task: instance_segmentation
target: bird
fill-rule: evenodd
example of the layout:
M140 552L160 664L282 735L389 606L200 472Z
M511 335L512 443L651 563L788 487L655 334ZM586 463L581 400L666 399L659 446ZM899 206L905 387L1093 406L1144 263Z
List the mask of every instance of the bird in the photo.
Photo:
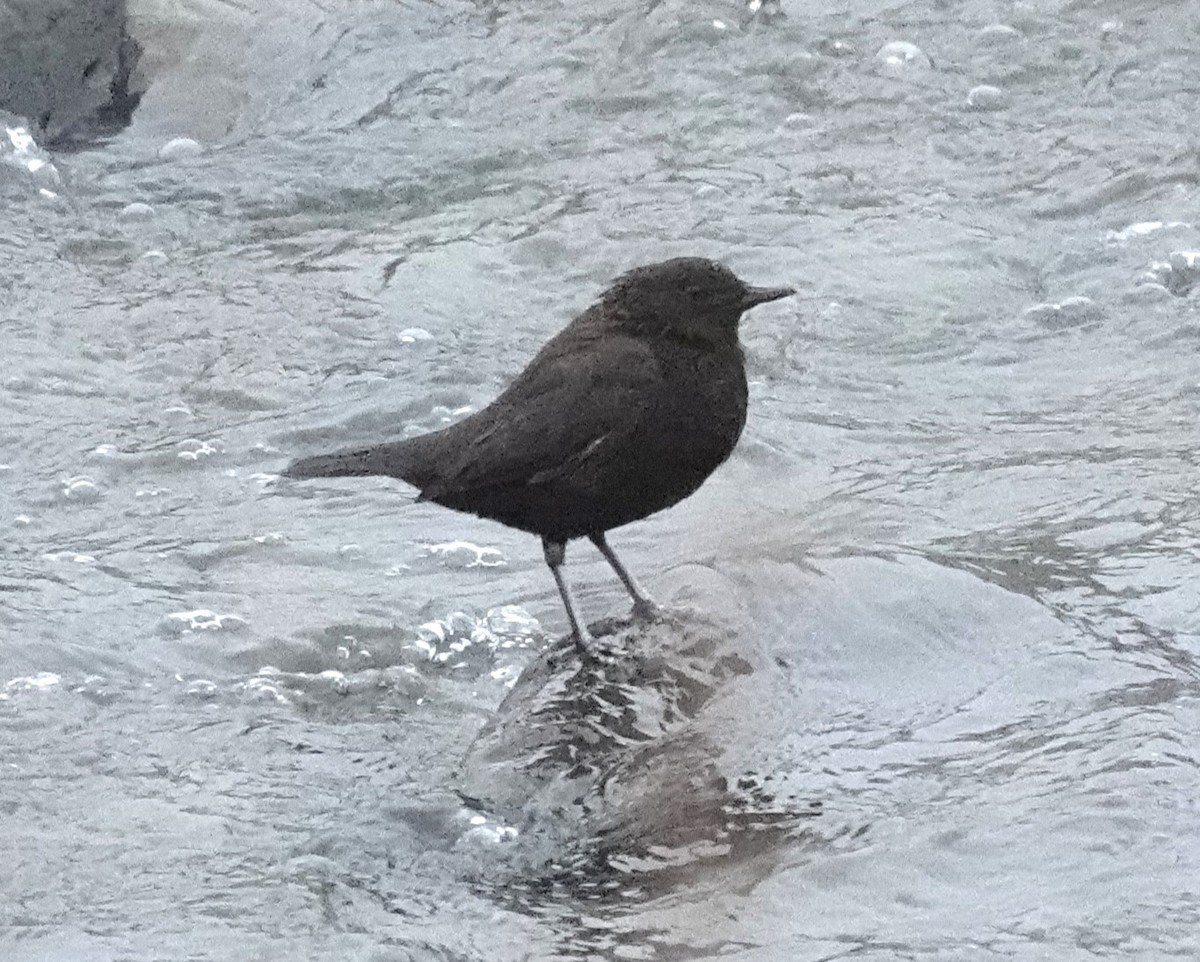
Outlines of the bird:
M795 294L794 288L749 286L727 267L704 257L680 257L628 270L540 350L518 376L491 403L443 429L410 438L301 458L288 465L282 476L297 480L384 475L415 485L422 500L490 519L539 537L577 647L586 655L593 640L563 572L567 542L587 537L600 551L632 599L635 618L654 618L661 610L623 565L607 541L607 532L672 506L692 494L730 456L745 426L748 395L744 354L739 339L740 318L748 309Z

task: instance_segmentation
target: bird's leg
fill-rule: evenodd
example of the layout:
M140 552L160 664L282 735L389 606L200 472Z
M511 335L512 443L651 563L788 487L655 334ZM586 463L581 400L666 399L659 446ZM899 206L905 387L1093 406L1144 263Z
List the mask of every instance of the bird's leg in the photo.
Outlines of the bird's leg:
M543 537L542 541L545 560L550 569L555 580L571 626L576 645L582 655L590 655L587 646L592 640L587 628L578 616L576 606L569 586L561 570L565 560L565 542L557 542Z
M653 619L661 614L661 609L640 586L620 561L606 539L604 532L595 532L588 536L611 566L633 599L635 618Z

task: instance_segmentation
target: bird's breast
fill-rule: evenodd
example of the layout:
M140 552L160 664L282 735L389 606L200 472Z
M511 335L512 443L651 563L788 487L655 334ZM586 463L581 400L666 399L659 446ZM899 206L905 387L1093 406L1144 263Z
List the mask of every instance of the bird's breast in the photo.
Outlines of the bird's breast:
M703 349L682 350L675 348L660 355L662 385L646 413L647 440L644 455L675 463L677 470L699 474L697 484L729 456L739 438L745 423L747 408L747 387L741 349L716 351Z

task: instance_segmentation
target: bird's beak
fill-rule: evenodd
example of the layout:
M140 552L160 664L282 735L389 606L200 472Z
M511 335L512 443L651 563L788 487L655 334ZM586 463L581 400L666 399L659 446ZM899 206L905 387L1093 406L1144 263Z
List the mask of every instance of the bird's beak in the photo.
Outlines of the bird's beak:
M755 306L790 296L797 292L791 287L762 287L746 286L742 301L742 310L746 311Z

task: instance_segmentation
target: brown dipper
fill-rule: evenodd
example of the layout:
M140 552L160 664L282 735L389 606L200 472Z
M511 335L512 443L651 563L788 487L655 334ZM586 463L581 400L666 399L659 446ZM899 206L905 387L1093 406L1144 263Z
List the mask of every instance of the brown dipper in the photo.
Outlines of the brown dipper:
M417 486L421 499L490 519L541 536L545 558L557 583L577 645L585 652L590 637L562 573L567 541L586 536L597 546L633 598L635 615L650 616L658 609L620 562L606 540L605 532L668 507L691 495L731 453L746 422L747 386L738 330L741 314L754 306L791 295L792 287L750 287L720 263L690 256L636 268L622 275L598 300L547 343L509 387L487 407L442 430L407 439L301 459L288 466L283 476L295 479L387 475Z

